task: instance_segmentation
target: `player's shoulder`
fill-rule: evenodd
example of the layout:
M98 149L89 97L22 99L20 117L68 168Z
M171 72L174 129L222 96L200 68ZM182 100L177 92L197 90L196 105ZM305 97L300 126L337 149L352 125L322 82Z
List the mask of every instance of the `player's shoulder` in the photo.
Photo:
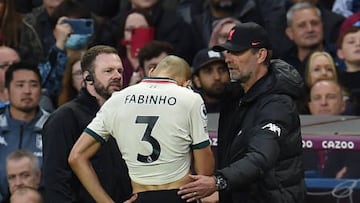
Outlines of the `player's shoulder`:
M179 85L179 91L176 92L180 94L181 94L183 98L191 101L200 100L202 100L202 98L200 94L196 92L191 89L184 87L180 87Z

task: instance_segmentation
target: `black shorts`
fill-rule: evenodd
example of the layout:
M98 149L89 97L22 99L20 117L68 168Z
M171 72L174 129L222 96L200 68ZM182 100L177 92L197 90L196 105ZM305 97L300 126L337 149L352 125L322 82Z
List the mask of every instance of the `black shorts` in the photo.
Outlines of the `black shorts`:
M142 192L138 193L138 197L135 203L186 203L186 200L181 199L181 196L177 194L178 190L179 189L174 189L170 190L164 190L150 191ZM191 203L197 203L195 202L197 201L193 202Z

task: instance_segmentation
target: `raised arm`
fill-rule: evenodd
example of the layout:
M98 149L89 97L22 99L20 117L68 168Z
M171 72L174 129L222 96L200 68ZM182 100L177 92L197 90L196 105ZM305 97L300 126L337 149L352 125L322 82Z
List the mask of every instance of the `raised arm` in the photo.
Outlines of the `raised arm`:
M105 191L101 185L95 172L90 162L90 158L98 151L101 146L100 142L96 141L92 136L85 132L84 131L73 147L70 153L68 160L70 166L81 182L87 190L95 200L96 202L109 203L115 203L111 198Z

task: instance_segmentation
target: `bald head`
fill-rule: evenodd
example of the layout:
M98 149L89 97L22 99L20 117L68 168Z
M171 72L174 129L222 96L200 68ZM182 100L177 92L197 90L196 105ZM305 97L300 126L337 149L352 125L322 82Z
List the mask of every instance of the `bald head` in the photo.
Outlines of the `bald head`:
M43 202L41 194L35 189L30 187L23 187L18 189L11 195L10 199L10 203L41 203Z
M177 84L181 86L186 86L188 81L191 79L191 69L188 63L183 59L177 56L171 55L169 55L160 61L159 63L154 69L150 70L150 76L153 77L167 77L176 80Z
M20 61L20 58L18 53L13 49L9 47L5 46L0 46L0 92L3 92L4 90L5 77L5 73L9 66ZM0 100L3 100L3 98L0 98Z
M20 61L20 58L18 53L13 49L9 47L5 46L0 46L0 66L4 65L8 65L8 66L12 64Z
M343 92L341 87L336 81L332 80L321 80L314 83L310 91L310 100L308 104L311 114L316 115L338 115L342 113L345 109L346 105L345 101L343 97Z

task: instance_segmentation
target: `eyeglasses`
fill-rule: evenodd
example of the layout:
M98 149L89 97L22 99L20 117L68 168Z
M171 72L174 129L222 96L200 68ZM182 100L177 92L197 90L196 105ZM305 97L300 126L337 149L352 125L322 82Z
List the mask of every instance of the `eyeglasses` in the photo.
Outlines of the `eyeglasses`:
M83 79L82 75L82 71L80 70L73 72L72 75L74 79L78 79L79 80Z

